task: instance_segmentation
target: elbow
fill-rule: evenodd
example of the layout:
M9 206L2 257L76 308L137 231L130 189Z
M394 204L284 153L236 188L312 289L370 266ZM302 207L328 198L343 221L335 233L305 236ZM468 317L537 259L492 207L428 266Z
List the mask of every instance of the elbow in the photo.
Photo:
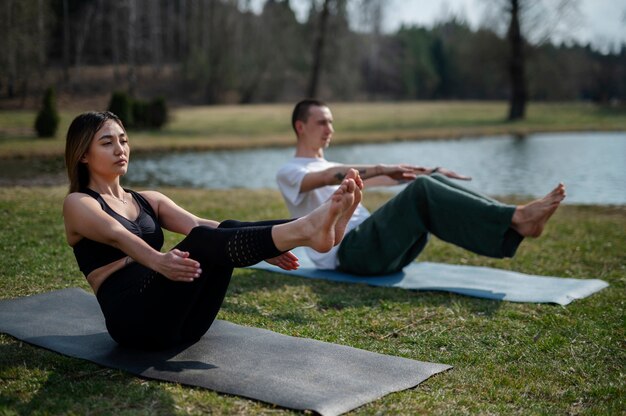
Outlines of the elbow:
M125 252L124 248L127 247L129 239L131 233L120 225L120 228L116 227L111 229L109 233L106 233L100 241L101 242L108 245Z

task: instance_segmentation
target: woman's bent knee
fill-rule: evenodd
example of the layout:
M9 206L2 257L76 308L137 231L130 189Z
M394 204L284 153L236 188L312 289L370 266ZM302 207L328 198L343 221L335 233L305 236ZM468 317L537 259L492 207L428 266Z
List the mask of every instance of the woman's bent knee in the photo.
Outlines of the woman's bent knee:
M187 236L189 238L206 238L206 237L211 235L215 232L215 228L213 228L209 226L204 225L200 225L193 228L192 229Z

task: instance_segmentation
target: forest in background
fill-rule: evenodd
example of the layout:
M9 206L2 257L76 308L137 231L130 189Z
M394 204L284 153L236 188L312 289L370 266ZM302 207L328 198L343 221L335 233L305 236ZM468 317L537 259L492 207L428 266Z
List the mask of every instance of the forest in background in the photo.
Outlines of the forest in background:
M472 29L462 18L453 16L431 27L405 26L392 33L382 33L380 23L386 2L379 0L307 0L310 4L308 18L298 21L289 0L266 0L260 14L250 12L249 1L235 0L4 0L0 12L0 58L0 107L28 108L39 105L44 89L54 85L60 98L80 102L81 97L109 97L112 91L123 90L138 98L164 97L173 105L261 103L294 101L307 95L313 68L319 64L319 87L317 96L332 101L427 100L503 100L509 98L510 88L507 72L508 47L506 37L495 28ZM546 41L525 41L528 99L552 101L587 100L602 103L626 103L626 45L618 45L609 52L602 52L590 46L571 43L557 45ZM314 54L321 41L324 45L322 61ZM322 19L325 36L319 37Z

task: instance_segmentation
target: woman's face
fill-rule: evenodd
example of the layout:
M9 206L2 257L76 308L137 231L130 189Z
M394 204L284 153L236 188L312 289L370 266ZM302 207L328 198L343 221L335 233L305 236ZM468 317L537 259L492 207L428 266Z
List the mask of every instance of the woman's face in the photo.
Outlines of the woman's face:
M81 158L81 162L86 164L91 175L101 176L107 178L112 178L116 176L121 176L125 174L128 166L130 151L128 139L124 130L118 123L112 120L107 120L104 124L101 129L97 131L85 155Z

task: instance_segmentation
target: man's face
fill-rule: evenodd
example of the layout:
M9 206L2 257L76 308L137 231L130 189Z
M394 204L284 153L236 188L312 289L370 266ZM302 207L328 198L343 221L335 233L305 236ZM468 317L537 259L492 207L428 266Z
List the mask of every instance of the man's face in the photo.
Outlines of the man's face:
M306 122L299 122L298 130L300 138L306 141L307 144L315 148L326 148L330 143L334 131L333 126L333 118L330 109L327 107L312 106L309 110L309 115Z

